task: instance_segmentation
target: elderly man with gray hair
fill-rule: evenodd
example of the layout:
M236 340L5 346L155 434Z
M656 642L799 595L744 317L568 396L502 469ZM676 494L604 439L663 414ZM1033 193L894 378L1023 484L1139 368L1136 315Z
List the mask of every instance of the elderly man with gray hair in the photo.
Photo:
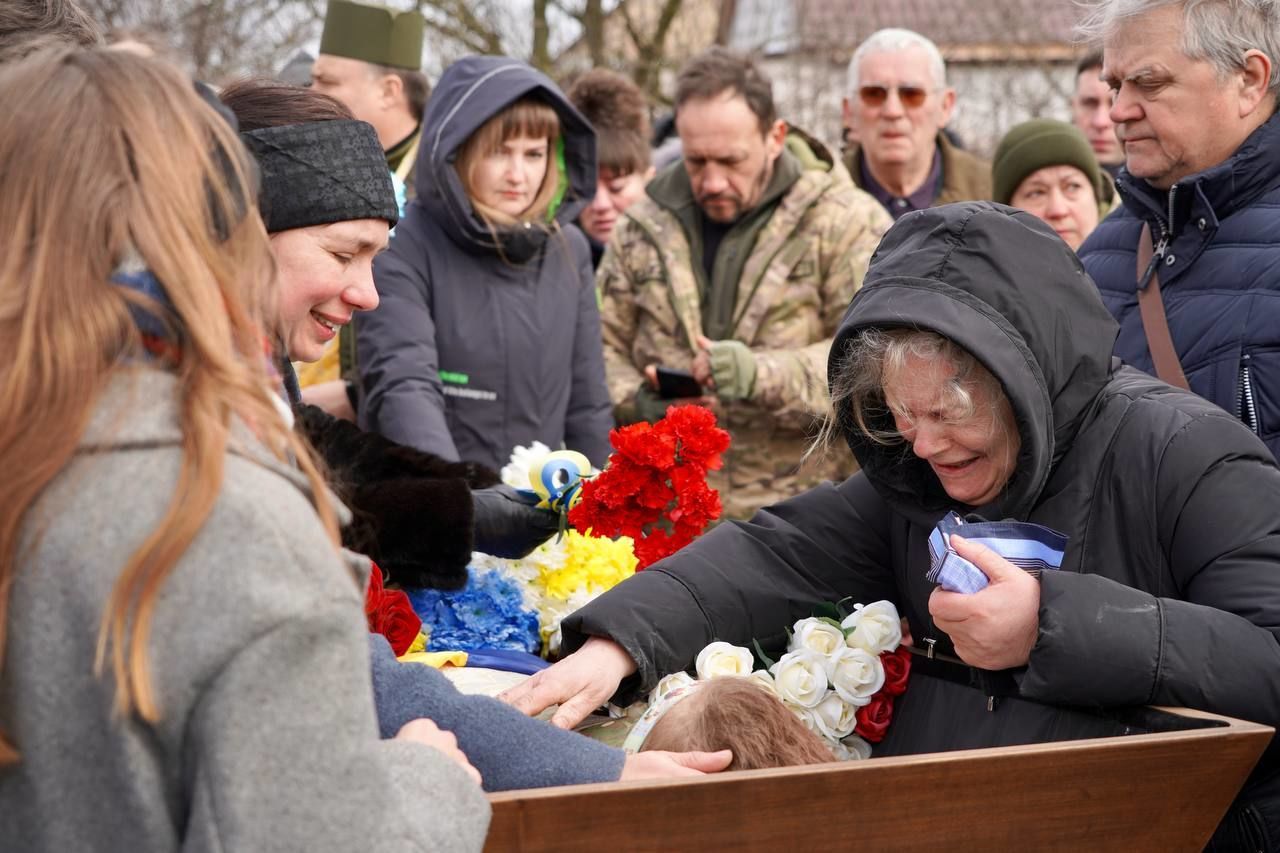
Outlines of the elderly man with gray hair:
M1082 262L1099 287L1105 304L1121 325L1114 353L1130 364L1190 389L1240 418L1280 456L1280 119L1275 118L1280 77L1280 0L1105 0L1095 3L1083 34L1103 43L1103 77L1115 94L1111 115L1124 148L1126 164L1115 180L1124 205L1103 222L1079 250ZM1280 845L1280 810L1274 813L1272 843Z
M942 132L952 114L957 94L947 86L945 64L936 45L920 34L906 29L882 29L871 35L855 51L848 67L846 96L842 104L843 121L852 141L846 148L843 161L856 184L877 199L895 219L911 211L964 200L987 200L991 198L990 165L955 147Z

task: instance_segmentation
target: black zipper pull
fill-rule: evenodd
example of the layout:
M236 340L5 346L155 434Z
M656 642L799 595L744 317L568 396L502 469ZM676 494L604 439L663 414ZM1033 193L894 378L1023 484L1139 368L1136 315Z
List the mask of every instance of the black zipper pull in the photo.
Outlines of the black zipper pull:
M1167 249L1169 239L1167 232L1164 232L1155 248L1151 259L1139 283L1139 290L1144 290L1150 283Z

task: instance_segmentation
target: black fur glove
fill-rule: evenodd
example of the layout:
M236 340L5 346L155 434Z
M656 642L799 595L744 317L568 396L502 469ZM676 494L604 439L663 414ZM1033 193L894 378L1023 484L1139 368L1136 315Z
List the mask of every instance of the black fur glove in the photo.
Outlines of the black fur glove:
M537 497L526 498L509 485L499 485L472 492L474 507L474 550L502 558L522 558L560 529L559 513L536 507Z

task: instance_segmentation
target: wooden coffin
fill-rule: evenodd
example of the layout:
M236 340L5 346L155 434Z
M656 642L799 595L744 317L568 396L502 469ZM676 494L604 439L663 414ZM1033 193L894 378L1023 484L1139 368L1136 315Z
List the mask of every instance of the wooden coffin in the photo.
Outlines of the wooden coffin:
M749 851L946 849L987 850L1201 850L1271 738L1271 727L1180 709L1148 709L1165 722L1150 727L1173 730L1037 744L912 755L793 768L733 772L687 780L586 785L493 794L488 851Z

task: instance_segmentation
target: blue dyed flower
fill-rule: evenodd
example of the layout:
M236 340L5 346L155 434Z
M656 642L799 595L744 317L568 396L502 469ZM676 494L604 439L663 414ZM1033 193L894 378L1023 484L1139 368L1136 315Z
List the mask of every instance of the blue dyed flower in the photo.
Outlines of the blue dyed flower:
M539 623L537 614L525 608L522 590L516 582L496 571L478 571L470 568L468 582L463 589L451 592L429 589L406 589L411 602L429 632L428 649L434 651L486 649L505 649L536 653L540 646Z

